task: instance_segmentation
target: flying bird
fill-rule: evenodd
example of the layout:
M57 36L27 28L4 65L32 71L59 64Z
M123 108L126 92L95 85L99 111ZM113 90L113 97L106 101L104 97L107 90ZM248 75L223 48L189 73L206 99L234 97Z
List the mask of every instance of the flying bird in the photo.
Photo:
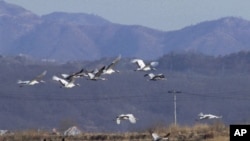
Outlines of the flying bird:
M122 115L118 115L116 118L116 123L119 124L121 123L121 120L129 120L131 124L132 123L135 124L137 119L138 118L135 118L133 114L120 114Z
M103 71L103 74L111 74L117 72L119 72L119 70L115 70L114 67L121 59L121 55L120 55L107 66L105 68Z
M54 80L60 82L60 83L62 86L63 87L68 88L72 88L76 86L80 86L81 85L77 83L77 84L74 83L76 78L77 77L71 77L71 79L70 80L66 80L58 77L54 75L52 78Z
M94 81L99 80L105 80L107 79L100 76L103 74L103 73L105 69L105 66L101 67L100 69L96 69L90 72L87 72L88 78L88 80L96 80Z
M151 135L153 139L153 141L164 141L169 140L170 133L166 134L165 136L161 137L156 133L151 133Z
M199 120L208 119L217 119L222 118L222 116L218 116L210 114L203 114L202 112L198 114L199 118Z
M24 85L34 85L40 83L45 83L45 81L41 79L46 75L47 71L46 70L41 73L41 74L30 80L22 81L23 80L18 80L17 83L21 85L19 86L22 87Z
M166 80L165 76L163 75L165 74L159 73L161 74L147 73L149 74L145 74L144 77L147 77L148 75L149 79L150 80L154 80L152 81L161 80Z
M61 74L63 78L67 80L71 80L73 78L71 77L79 78L85 76L87 76L86 71L87 70L81 69L80 71L70 74Z
M137 65L137 69L134 70L137 71L145 71L156 70L156 68L153 68L159 64L159 63L154 61L152 62L146 63L141 59L134 59L130 62L132 63L136 63Z

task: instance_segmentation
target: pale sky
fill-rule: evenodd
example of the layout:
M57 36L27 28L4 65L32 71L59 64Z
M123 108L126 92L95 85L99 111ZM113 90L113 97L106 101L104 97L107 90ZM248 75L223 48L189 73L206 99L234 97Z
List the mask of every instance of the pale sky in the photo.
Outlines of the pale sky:
M187 26L194 25L201 22L209 20L215 20L223 17L230 16L239 17L250 21L250 0L5 0L6 2L18 5L23 7L28 10L29 10L38 15L43 15L55 12L85 13L98 15L112 22L117 23L129 25L140 25L148 27L165 31L177 30L183 28Z

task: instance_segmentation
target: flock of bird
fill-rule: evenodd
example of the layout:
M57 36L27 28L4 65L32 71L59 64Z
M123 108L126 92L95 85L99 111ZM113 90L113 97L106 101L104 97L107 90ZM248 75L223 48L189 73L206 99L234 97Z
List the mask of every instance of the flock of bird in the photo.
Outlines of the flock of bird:
M139 118L137 118L132 114L121 114L117 116L116 119L116 123L119 124L121 123L121 120L128 120L130 123L135 124L138 119ZM198 114L198 118L199 116L198 120L213 119L218 119L222 118L222 116L218 116L211 114L203 114L202 112ZM164 136L160 137L162 136L160 136L156 133L150 131L151 135L153 139L153 141L161 141L168 140L170 135L170 133L168 133Z
M120 124L122 120L128 120L130 123L135 124L138 119L139 118L137 118L132 114L121 114L117 116L115 120L118 125ZM157 133L150 131L150 133L153 139L153 141L161 141L168 140L169 138L170 133L169 133L164 136L162 136L162 137L157 134Z
M93 81L102 80L106 80L106 78L101 76L108 74L118 73L121 71L114 69L117 64L121 59L121 55L118 56L118 57L113 60L110 64L106 66L102 66L101 68L92 70L93 71L88 71L84 69L81 69L81 70L71 74L61 74L61 77L55 76L57 75L52 76L52 80L56 81L60 83L61 87L68 88L72 88L76 86L80 86L80 84L76 83L75 84L75 80L82 77L86 77L88 81L89 80L95 80ZM152 70L156 70L155 66L156 67L159 63L154 61L155 62L151 62L147 63L141 59L132 59L131 62L137 65L137 68L133 71L139 71L148 72ZM44 83L43 77L47 74L46 70L34 78L30 80L18 80L17 83L22 87L25 85L33 85L41 83ZM131 123L135 124L138 119L132 114L122 114L117 116L115 120L117 124L120 124L122 120L127 120ZM151 72L145 74L144 77L149 77L148 81L149 80L155 81L160 80L166 80L165 76L161 73L159 74L155 74ZM156 134L157 133L153 133L151 134L154 140L155 141L165 140L167 138L165 137L161 137Z
M105 65L98 69L97 68L93 70L89 71L82 69L80 71L70 74L61 74L62 77L59 77L55 75L52 78L52 80L58 81L61 85L61 87L70 88L72 88L76 86L80 86L80 84L76 83L75 82L76 79L82 77L86 77L88 81L89 80L95 80L93 81L102 80L106 80L106 78L101 76L108 74L118 73L121 71L114 69L114 68L121 59L121 55L120 54L117 58L112 61L109 65L105 66ZM130 62L137 64L137 69L136 67L135 71L142 71L146 72L151 70L155 70L157 69L153 68L159 64L158 62L154 62L146 63L141 59L134 59ZM47 71L45 69L45 71L41 73L41 74L30 80L24 80L26 81L20 80L17 81L17 82L20 86L21 87L25 85L34 85L40 83L44 83L45 81L41 79L46 75ZM161 73L162 74L155 74L151 72L144 75L146 77L148 76L150 81L151 80L155 81L158 80L166 80L165 76Z
M76 86L80 86L80 84L76 83L75 84L75 80L82 77L86 77L88 81L89 80L95 80L93 81L102 80L106 80L106 78L101 76L108 74L118 73L121 71L114 69L114 68L121 59L121 58L120 54L117 58L112 61L109 65L105 66L105 65L98 69L95 69L91 71L88 71L84 69L81 69L80 71L70 74L61 74L62 77L55 76L57 75L52 76L52 80L54 80L60 83L61 87L68 88L72 88ZM141 59L134 59L130 61L138 66L137 67L134 71L139 71L148 72L152 70L156 70L156 68L155 68L159 63L154 61L152 62L147 63ZM18 80L17 83L22 87L25 85L33 85L46 82L42 79L47 73L47 71L46 70L34 78L30 80ZM138 119L132 114L120 114L114 119L118 125L120 124L122 120L128 120L130 123L135 124ZM149 80L155 81L160 80L166 80L166 78L164 74L160 73L156 74L152 72L144 74L144 77L149 77L148 81ZM198 113L199 119L200 120L207 119L211 119L222 118L221 116L217 116L210 114L206 114L200 113L199 115ZM170 138L168 138L170 134L169 132L167 135L161 137L157 134L152 132L151 135L154 141L158 141L167 140Z

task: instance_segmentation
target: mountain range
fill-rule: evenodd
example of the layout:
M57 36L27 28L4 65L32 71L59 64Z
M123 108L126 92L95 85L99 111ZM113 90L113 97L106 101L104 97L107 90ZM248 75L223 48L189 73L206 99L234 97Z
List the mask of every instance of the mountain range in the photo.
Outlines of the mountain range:
M106 57L113 57L120 54L124 57L139 57L145 59L156 59L167 53L174 52L195 52L213 56L224 55L237 52L250 50L250 40L247 39L250 35L250 22L241 18L235 17L226 17L210 21L205 21L195 25L191 25L179 30L171 31L161 31L138 25L124 25L111 22L97 15L81 13L73 13L55 12L47 15L39 16L17 5L8 3L2 0L0 3L0 51L1 55L17 55L21 54L33 57L37 59L43 59L60 61L85 60L94 60Z

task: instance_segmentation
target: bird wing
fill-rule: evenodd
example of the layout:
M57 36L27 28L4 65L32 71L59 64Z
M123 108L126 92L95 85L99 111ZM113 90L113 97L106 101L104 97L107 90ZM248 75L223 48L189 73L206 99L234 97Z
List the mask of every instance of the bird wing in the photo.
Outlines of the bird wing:
M158 140L159 138L160 140L160 136L158 134L154 133L151 134L154 141Z
M206 116L200 116L199 119L201 120L209 118Z
M96 72L95 77L97 77L102 76L100 75L104 72L105 66L103 66L103 67L99 69L97 73Z
M82 68L81 70L73 74L74 75L78 77L86 76L86 70L85 70Z
M155 66L159 65L159 62L150 62L150 66L156 67Z
M209 114L209 117L212 118L222 118L220 116L216 116L216 115Z
M44 71L40 74L31 80L31 82L36 80L39 81L46 75L47 71L46 70Z
M164 136L162 137L166 138L170 136L170 133L168 133Z
M125 115L129 117L129 121L132 123L136 123L136 119L133 114L126 114L128 115Z
M74 75L66 82L69 83L74 83L76 79L78 76Z
M74 77L78 77L76 75L72 74L67 76L67 74L61 74L64 78L64 79L69 81L73 79Z
M199 118L201 119L208 119L212 117L209 115L204 115Z
M68 84L69 82L63 79L56 76L53 76L52 79L59 82L63 85L64 85L64 86Z
M19 80L16 82L19 84L28 84L30 81L29 80L25 81Z
M155 77L155 74L151 73L148 74L148 75L150 78L151 79Z
M60 74L62 75L64 79L69 80L70 80L74 77L81 77L86 75L84 71L84 69L81 69L80 71L70 74Z
M117 117L121 117L126 116L125 114L121 114Z
M211 115L210 114L210 118L217 118L217 116Z
M94 79L95 77L95 75L94 74L89 72L88 74L87 72L87 74L89 78L90 79Z
M152 77L156 79L162 79L166 77L162 74L158 74Z
M76 74L74 75L80 74L85 71L84 70L83 67L81 70L73 74Z
M62 77L66 79L66 78L70 76L69 74L61 74Z
M143 60L139 59L134 59L130 62L135 63L136 63L139 68L144 68L146 66Z
M118 117L116 120L117 125L118 123L119 125L121 121Z
M218 118L222 118L222 116L218 116Z
M161 78L165 78L165 75L163 74L158 74L157 76Z
M203 116L204 115L201 111L198 115L199 116Z
M125 116L125 114L121 114L117 116L116 119L116 123L119 124L121 123L121 118Z
M112 61L112 63L107 66L106 69L106 70L111 69L120 61L121 57L121 55L119 55L116 59Z

